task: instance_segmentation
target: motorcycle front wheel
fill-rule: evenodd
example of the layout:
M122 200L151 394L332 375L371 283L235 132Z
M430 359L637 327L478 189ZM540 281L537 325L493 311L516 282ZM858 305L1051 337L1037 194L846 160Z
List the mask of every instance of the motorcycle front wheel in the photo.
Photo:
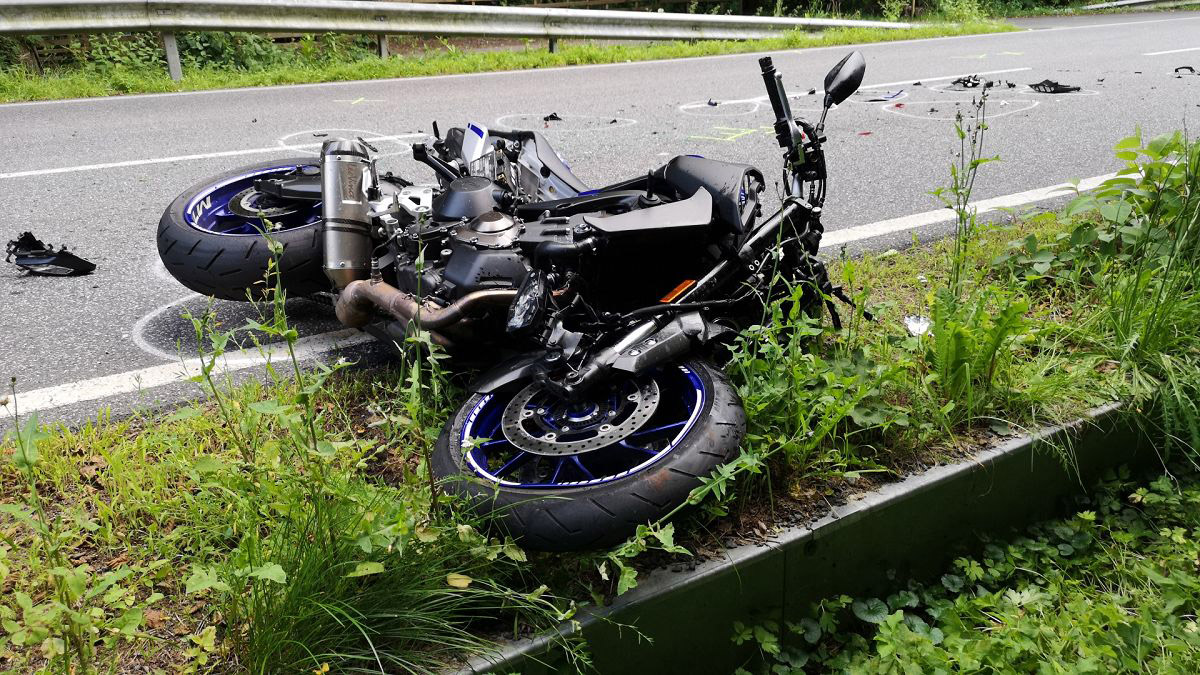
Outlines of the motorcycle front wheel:
M612 547L632 535L638 525L655 521L684 502L691 491L719 465L733 458L745 433L745 415L736 391L719 369L701 360L669 365L640 377L618 379L591 392L584 401L566 402L534 382L496 393L472 396L451 419L438 440L432 459L433 472L449 492L466 498L475 509L496 514L502 527L528 549L556 551Z
M267 287L266 272L273 255L268 245L267 236L284 248L277 261L278 278L289 295L307 295L331 288L323 273L322 209L320 201L280 199L255 190L255 182L262 179L290 177L299 172L320 172L316 158L302 157L270 161L243 167L206 179L179 195L166 210L160 220L157 237L160 258L168 272L183 285L196 292L221 299L242 301L262 297Z

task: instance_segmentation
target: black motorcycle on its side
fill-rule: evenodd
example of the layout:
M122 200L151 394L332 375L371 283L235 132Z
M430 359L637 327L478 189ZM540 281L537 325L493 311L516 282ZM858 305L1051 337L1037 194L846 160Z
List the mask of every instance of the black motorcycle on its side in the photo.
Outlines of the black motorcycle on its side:
M676 157L654 171L596 190L579 181L538 131L493 131L473 123L413 147L414 157L432 168L439 184L421 187L393 174L379 175L367 140L327 140L319 157L268 162L232 171L188 190L167 209L159 224L159 251L167 269L188 288L217 297L242 301L258 293L270 256L264 233L284 246L277 259L281 282L290 295L330 295L339 321L398 345L419 330L447 350L492 356L494 366L475 381L467 398L438 439L431 468L450 490L499 515L504 527L529 549L560 550L610 546L684 502L701 478L735 455L746 428L740 400L710 355L768 301L782 297L799 284L815 307L838 295L817 258L826 181L822 134L826 113L857 90L866 69L862 56L854 51L826 75L823 114L815 125L796 118L770 56L759 60L783 154L783 206L764 218L759 198L766 181L757 168L688 155Z

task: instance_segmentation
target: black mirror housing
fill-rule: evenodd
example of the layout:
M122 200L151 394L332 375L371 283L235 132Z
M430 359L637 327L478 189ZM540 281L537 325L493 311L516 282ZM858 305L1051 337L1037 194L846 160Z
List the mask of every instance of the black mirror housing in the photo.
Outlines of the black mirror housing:
M825 94L824 103L825 108L840 104L859 89L865 73L865 59L859 51L853 51L836 64L826 76L824 83Z

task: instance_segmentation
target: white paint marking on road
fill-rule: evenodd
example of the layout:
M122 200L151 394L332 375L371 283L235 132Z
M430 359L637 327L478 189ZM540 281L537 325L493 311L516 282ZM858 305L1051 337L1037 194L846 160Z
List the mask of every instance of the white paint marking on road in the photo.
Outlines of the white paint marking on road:
M48 409L142 391L156 387L184 382L200 372L201 362L197 357L188 360L19 393L15 396L21 411L29 412ZM955 220L955 214L947 208L825 233L821 246L832 247ZM352 329L348 329L301 338L296 345L297 358L312 358L335 349L369 342L372 337ZM979 201L973 204L979 214L1003 208L1013 208L1061 196L1072 192L1075 186L1065 183ZM221 365L222 372L226 373L242 370L287 358L286 347L274 346L263 350L247 349L227 354ZM1093 189L1117 174L1107 174L1078 181L1078 189L1082 191Z
M936 210L887 220L860 226L831 231L824 234L821 241L822 248L841 245L886 235L918 229L936 224L955 221L956 213L948 207ZM1022 206L1073 193L1076 186L1067 183L1050 186L974 202L971 204L979 215L992 211ZM1080 180L1077 187L1081 191L1091 190L1118 174L1113 173Z
M680 61L684 62L737 58L754 58L764 55L777 55L781 52L812 52L836 50L868 49L916 43L1021 36L1042 33L1147 24L1200 19L1200 15L1172 18L1038 28L1006 32L948 36L794 49L691 57L680 59L659 59L643 61L565 66L546 68L376 79L234 88L52 100L16 102L0 104L0 110L11 107L38 106L79 103L115 102L151 98L259 92L307 88L347 86L375 86L386 83L405 82L418 82L451 78L464 78L521 75L569 70L627 67L645 67Z
M138 392L162 386L186 382L192 377L201 373L203 363L198 357L175 362L76 382L17 393L15 399L18 412L26 413ZM294 346L297 359L309 359L336 349L368 342L372 337L353 328L299 339ZM289 358L285 344L257 349L247 349L229 353L222 358L213 372L216 377L249 368L285 361Z
M1143 54L1143 56L1154 56L1187 52L1196 51L1200 51L1200 47L1193 47L1191 48L1187 48L1163 51L1153 52Z
M145 337L145 329L148 324L164 313L184 303L194 299L204 297L197 293L189 293L188 295L156 308L136 321L131 329L130 338L138 348L147 353L167 361L172 361L179 358L178 354L165 351L151 344ZM173 282L173 278L167 277Z
M0 173L0 179L7 179L78 172L190 161L258 154L278 153L299 148L319 147L323 144L319 143L286 146L280 145L268 147L195 154L104 163ZM408 134L367 138L368 141L386 141L417 137L424 134Z

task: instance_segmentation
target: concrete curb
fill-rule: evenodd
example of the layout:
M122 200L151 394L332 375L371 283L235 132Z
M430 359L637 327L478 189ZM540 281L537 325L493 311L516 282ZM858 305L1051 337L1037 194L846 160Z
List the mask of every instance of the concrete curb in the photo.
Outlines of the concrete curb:
M1095 409L1078 421L1007 441L958 463L935 467L850 500L811 524L784 529L768 542L729 548L722 559L706 561L687 573L658 569L645 576L638 587L605 608L581 613L579 624L598 673L733 672L750 652L740 653L730 640L733 621L796 621L807 612L810 603L832 595L885 595L895 582L940 571L953 555L955 546L976 532L1000 531L1070 511L1075 498L1084 494L1106 470L1122 464L1147 465L1159 459L1117 403ZM472 660L460 673L558 673L576 670L555 647L557 639L574 631L565 624L556 632L503 645L498 652Z

